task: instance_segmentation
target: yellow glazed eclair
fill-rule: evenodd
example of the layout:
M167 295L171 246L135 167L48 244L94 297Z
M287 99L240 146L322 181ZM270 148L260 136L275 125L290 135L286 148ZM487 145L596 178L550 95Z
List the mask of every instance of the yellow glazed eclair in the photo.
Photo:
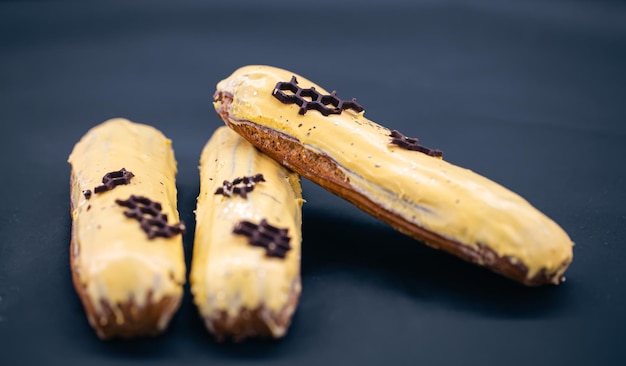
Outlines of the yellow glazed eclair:
M254 65L240 68L227 78L218 83L214 98L214 107L226 124L262 151L287 167L343 198L402 232L435 248L444 250L466 260L483 266L526 285L558 284L573 257L573 242L562 228L517 194L494 182L469 170L444 161L440 151L427 148L419 144L416 138L407 137L398 131L392 131L366 118L362 107L354 100L343 100L303 77L287 70L266 66Z
M72 223L70 254L73 283L86 311L89 322L100 338L150 336L162 332L179 306L183 291L185 268L182 240L183 224L179 222L175 178L177 167L170 140L155 128L123 119L112 119L90 129L75 146L68 159L72 169L70 178Z
M289 326L301 292L300 268L301 244L301 207L303 203L299 176L275 162L227 127L219 127L202 150L200 164L200 191L197 201L195 238L190 276L191 291L196 305L208 328L218 340L227 339L241 340L248 337L282 337Z

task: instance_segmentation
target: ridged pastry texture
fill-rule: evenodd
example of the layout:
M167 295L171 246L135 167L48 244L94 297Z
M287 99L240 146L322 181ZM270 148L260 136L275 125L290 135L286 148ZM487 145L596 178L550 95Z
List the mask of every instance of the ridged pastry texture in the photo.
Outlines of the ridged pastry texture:
M195 303L209 330L220 340L225 338L239 340L249 337L281 337L286 333L297 304L301 289L300 272L301 238L301 207L303 203L299 176L269 158L227 127L220 127L214 133L203 149L200 162L200 192L197 200L195 236L190 278L191 289ZM290 248L283 258L279 256L270 256L267 248L250 244L248 237L234 232L236 226L243 221L258 224L263 220L275 227L287 230ZM249 184L253 187L242 194L235 193L227 186L242 188L241 178L257 176L261 174L263 180Z
M331 93L298 74L271 66L253 65L240 68L217 85L214 104L216 111L229 126L271 157L305 177L353 203L365 211L381 219L400 231L436 248L443 249L464 259L484 266L526 285L559 284L573 256L573 242L562 228L517 194L494 182L469 170L417 151L411 151L390 143L391 130L365 118L364 113L348 109L326 116L316 110L301 111L300 106L282 102L272 95L277 84L289 82L295 75L299 88L314 88L320 95Z
M175 179L177 168L171 141L153 127L119 118L107 121L89 130L75 146L68 159L72 167L71 178L72 239L70 256L73 282L85 308L90 323L101 338L148 336L163 332L179 305L183 292L182 286L185 280L185 269L182 236L148 238L147 232L143 231L138 220L128 217L123 213L128 209L115 202L118 200L127 200L131 195L142 196L159 203L170 224L179 223ZM100 186L105 175L123 169L133 174L128 184L121 184L95 194L94 188Z

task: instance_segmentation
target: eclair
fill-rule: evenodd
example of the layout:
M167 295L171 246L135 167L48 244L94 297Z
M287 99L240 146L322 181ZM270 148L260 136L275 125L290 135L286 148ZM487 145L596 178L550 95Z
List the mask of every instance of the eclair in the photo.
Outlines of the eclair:
M354 204L359 208L406 234L434 248L446 251L468 261L485 267L525 285L558 284L564 279L563 275L573 258L573 242L561 227L517 194L491 180L471 171L443 160L442 151L424 146L419 140L382 126L364 117L364 107L354 99L342 99L335 91L331 93L307 79L290 71L268 66L254 65L241 68L217 84L213 106L226 124L263 152L290 169Z
M179 220L175 179L177 168L171 141L155 128L123 119L112 119L90 129L74 147L68 160L71 165L70 196L72 222L70 252L70 260L73 283L83 305L89 322L100 338L153 336L165 330L180 303L185 279L185 267L182 238L185 227Z
M300 267L301 245L301 207L303 202L299 176L279 164L261 152L227 127L222 126L215 131L203 149L200 161L200 191L197 200L195 237L190 276L190 283L194 301L209 331L219 340L228 339L238 341L251 337L278 338L284 336L291 322L301 291Z

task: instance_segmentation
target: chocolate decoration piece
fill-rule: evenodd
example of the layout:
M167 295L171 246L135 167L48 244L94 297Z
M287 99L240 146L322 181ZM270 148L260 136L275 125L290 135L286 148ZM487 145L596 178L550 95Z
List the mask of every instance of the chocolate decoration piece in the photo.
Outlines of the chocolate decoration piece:
M262 247L266 249L266 256L273 257L284 258L291 247L289 243L290 239L288 235L288 229L284 228L278 228L271 225L264 218L259 225L248 221L241 221L234 226L233 233L246 236L250 245Z
M240 177L230 182L226 180L223 183L223 187L218 188L214 194L221 194L229 198L232 194L239 194L242 198L247 198L247 193L251 192L255 188L256 183L261 182L265 182L264 178L262 174L257 174L253 176Z
M278 82L271 94L284 104L296 104L300 107L299 114L304 115L307 110L317 110L325 116L332 114L339 114L346 109L351 109L357 112L361 112L365 109L357 102L355 98L349 101L345 101L338 98L335 90L329 95L324 95L320 93L313 87L305 89L299 87L295 76L293 76L289 82ZM292 93L284 93L288 91Z
M120 170L107 173L102 179L103 184L94 188L94 193L101 193L112 189L119 185L124 185L129 184L131 179L134 175L132 172L128 171L124 168Z
M84 196L88 201L91 198L92 192L91 190L85 190L82 192Z
M391 139L391 143L401 147L408 150L417 151L421 152L430 156L438 157L442 157L443 154L441 150L433 149L428 148L418 144L418 139L404 136L403 134L396 130L392 130L390 134Z
M168 220L167 215L161 212L162 208L161 204L142 196L131 195L127 200L122 200L118 199L115 201L118 205L129 208L124 213L125 216L138 220L142 229L147 233L149 239L160 237L169 238L185 232L185 226L183 222L173 225L168 225Z

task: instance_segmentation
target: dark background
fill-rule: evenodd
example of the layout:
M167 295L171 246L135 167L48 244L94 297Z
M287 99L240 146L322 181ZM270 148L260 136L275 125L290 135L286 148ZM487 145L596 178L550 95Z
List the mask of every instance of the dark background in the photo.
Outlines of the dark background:
M623 365L626 337L625 197L626 117L626 4L615 1L314 1L206 1L0 2L0 173L0 365L39 364L85 365L168 364L205 365L238 364L318 365ZM280 341L253 341L235 345L215 343L205 330L187 293L184 302L165 335L154 339L100 342L89 326L71 283L68 253L70 232L68 156L73 146L90 127L114 116L154 125L172 139L178 162L179 211L190 229L184 238L187 263L191 257L195 201L199 186L197 168L200 151L214 129L222 124L210 105L217 82L245 64L267 64L290 69L347 98L357 97L370 119L420 139L425 146L442 149L447 160L480 173L516 191L564 227L576 243L574 261L567 273L567 282L557 287L525 288L407 238L304 180L303 295L288 335Z

